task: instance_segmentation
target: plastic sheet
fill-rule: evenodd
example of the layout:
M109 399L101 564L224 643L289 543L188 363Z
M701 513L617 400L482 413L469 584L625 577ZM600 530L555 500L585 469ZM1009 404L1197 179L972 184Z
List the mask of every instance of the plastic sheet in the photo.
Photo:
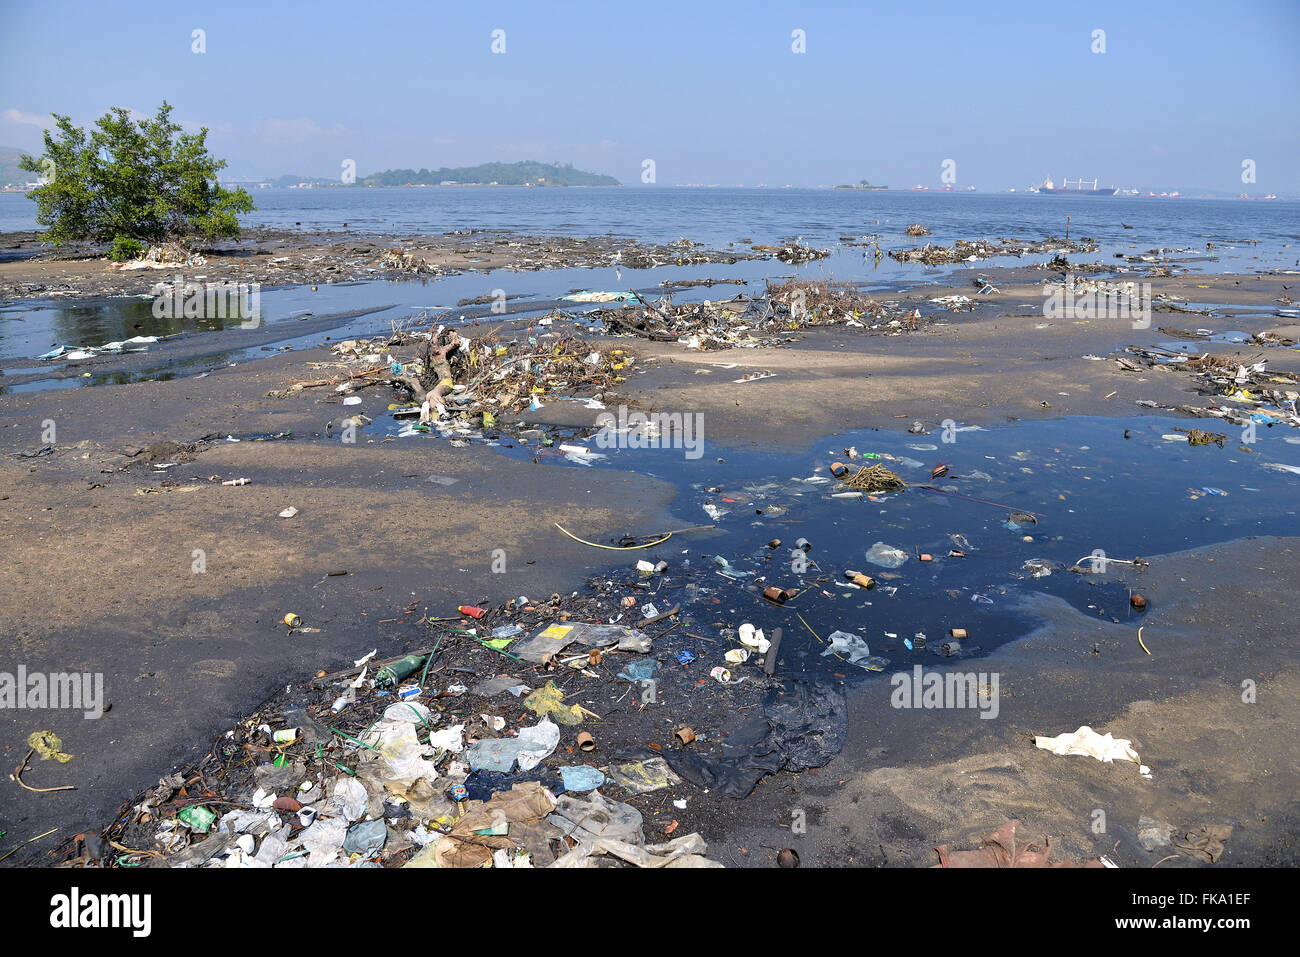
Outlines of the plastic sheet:
M764 701L762 716L750 721L728 737L719 758L684 750L668 751L665 758L674 771L687 781L736 798L746 798L764 775L782 770L797 771L823 766L843 749L848 730L846 701L838 685L826 680L787 679L780 688L770 691Z
M517 763L520 770L529 770L550 755L559 743L559 730L556 724L544 717L536 726L521 728L517 737L479 740L467 750L467 759L472 769L504 772L510 772Z

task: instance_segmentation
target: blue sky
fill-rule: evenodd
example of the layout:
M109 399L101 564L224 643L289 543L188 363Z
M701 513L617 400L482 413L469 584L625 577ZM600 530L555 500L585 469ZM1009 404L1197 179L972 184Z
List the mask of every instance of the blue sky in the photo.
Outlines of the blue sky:
M87 124L112 105L149 113L166 97L181 122L209 126L212 150L230 160L229 176L338 175L345 159L355 160L360 175L383 168L450 166L496 160L561 160L638 185L644 158L655 160L657 183L817 185L868 180L893 186L938 185L945 160L954 160L957 185L997 189L1066 176L1100 177L1104 184L1300 193L1300 1L1033 3L491 3L175 2L54 2L5 4L0 42L0 145L36 149L51 110ZM1241 163L1255 160L1257 184L1241 184ZM491 53L494 29L505 30L505 54ZM206 54L191 52L195 29L205 30ZM806 53L792 52L792 31L805 31ZM1105 53L1093 53L1093 30L1105 30Z

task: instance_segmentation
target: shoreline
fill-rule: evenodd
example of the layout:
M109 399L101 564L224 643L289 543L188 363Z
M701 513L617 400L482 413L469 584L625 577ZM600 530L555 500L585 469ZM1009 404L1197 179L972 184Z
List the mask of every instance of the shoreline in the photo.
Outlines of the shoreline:
M686 238L673 243L647 243L624 236L531 235L505 230L461 230L442 234L249 227L240 239L195 244L191 260L146 268L120 268L102 257L107 244L79 244L57 251L35 232L0 234L0 300L19 300L53 295L83 297L146 295L156 285L183 276L194 279L196 271L217 274L224 283L260 283L270 287L340 283L382 279L426 281L464 273L496 270L537 271L574 267L652 268L664 265L704 265L770 258L747 249L711 250Z

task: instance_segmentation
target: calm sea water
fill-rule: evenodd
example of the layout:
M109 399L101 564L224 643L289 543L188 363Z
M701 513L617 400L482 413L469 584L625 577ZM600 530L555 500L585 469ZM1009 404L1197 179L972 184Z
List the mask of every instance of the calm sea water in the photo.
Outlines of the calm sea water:
M1127 252L1155 247L1205 249L1207 241L1215 243L1219 261L1294 268L1300 264L1300 202L1207 200L809 189L618 188L601 189L539 189L504 187L383 189L335 188L302 190L272 189L252 191L258 210L246 219L250 225L404 232L468 229L505 229L544 234L619 234L651 241L673 241L684 236L716 246L747 239L761 243L802 235L805 241L828 245L844 237L878 234L886 247L915 244L901 233L908 223L921 222L933 231L928 241L950 244L958 238L1003 237L1035 239L1064 234L1069 216L1071 236L1087 235ZM22 194L0 194L0 231L35 229L34 203Z
M1050 254L930 268L876 257L862 237L873 236L883 250L977 237L1035 239L1064 234L1068 215L1073 236L1093 236L1102 246L1097 253L1074 258L1126 267L1121 257L1165 248L1191 269L1209 272L1300 268L1300 203L850 190L661 188L551 189L467 187L461 188L258 190L249 224L291 229L345 229L358 232L432 233L481 228L516 230L528 234L629 235L646 241L671 242L684 236L721 248L747 249L747 243L770 243L793 237L833 252L829 258L794 267L772 260L644 270L566 269L532 273L469 273L424 282L388 281L323 286L314 293L304 287L268 288L263 297L263 319L274 324L307 313L324 314L391 304L392 308L357 321L339 334L366 335L388 328L392 320L428 308L436 311L501 286L546 308L545 301L575 288L656 290L663 279L739 278L758 290L766 279L798 274L862 281L877 293L916 283L954 281L994 266L1046 262ZM154 320L145 301L121 298L81 300L57 299L0 303L0 358L31 358L59 345L90 346L140 335L172 335L204 330L200 323ZM32 201L22 194L0 194L0 231L34 227ZM916 221L933 231L926 240L906 237L903 230ZM678 292L681 299L716 297L717 291L701 287ZM4 390L50 387L50 383L29 383Z

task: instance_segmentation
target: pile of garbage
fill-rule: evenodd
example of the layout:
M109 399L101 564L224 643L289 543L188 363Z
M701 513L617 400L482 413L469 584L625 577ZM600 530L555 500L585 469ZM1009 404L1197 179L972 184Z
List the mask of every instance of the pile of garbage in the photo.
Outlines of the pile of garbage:
M778 246L753 246L754 250L765 252L790 265L799 265L820 259L824 259L831 254L831 250L817 250L799 239L794 239Z
M874 494L901 491L906 487L906 483L897 474L880 464L859 468L855 473L844 463L833 463L829 468L832 474L843 483L846 487Z
M1297 340L1274 330L1266 330L1261 332L1232 334L1219 340L1244 344L1248 342L1255 345L1270 347L1291 347L1297 345ZM1216 335L1212 330L1204 329L1188 330L1172 326L1159 326L1158 331L1164 335L1181 340L1203 341L1213 341ZM1159 309L1171 308L1170 297L1161 297L1153 299L1154 308ZM1215 316L1214 311L1201 311L1178 307L1171 311L1187 312L1203 315Z
M509 256L513 268L536 270L564 268L578 265L592 267L622 267L636 269L650 269L662 266L681 266L728 263L761 258L757 255L731 250L710 250L700 243L684 237L670 243L644 243L628 237L612 236L585 237L569 236L530 237L506 233L488 233L479 238L460 241L456 252L479 257Z
M682 238L674 242L663 245L635 245L631 244L615 253L612 265L638 269L648 269L666 265L697 265L717 263L733 264L738 261L756 258L748 254L707 250L703 244L686 238Z
M750 624L722 633L730 642L691 633L677 603L661 612L650 597L684 587L659 563L640 561L623 580L593 579L591 594L532 601L524 595L496 607L458 606L458 616L419 619L423 645L400 657L380 661L373 650L342 670L293 683L216 740L203 759L126 803L102 835L85 834L67 849L70 863L114 867L597 867L713 867L704 838L679 826L703 789L732 798L746 798L764 775L823 766L841 750L847 737L847 708L839 682L806 677L775 679L768 665L777 648ZM289 628L307 628L298 615L285 615Z
M755 251L763 253L782 262L793 265L799 265L828 257L832 252L828 249L818 249L803 243L801 239L790 239L777 246L767 245L755 245L751 247Z
M578 266L647 269L659 267L728 263L761 258L756 254L708 249L701 243L685 238L669 243L643 243L628 237L607 236L597 237L556 236L534 237L507 232L466 230L447 233L442 243L413 239L403 242L402 248L384 248L376 265L380 270L421 274L445 274L461 270L444 268L430 261L430 255L444 255L449 252L473 261L497 262L516 270L548 270ZM359 247L368 253L367 262L374 262L373 247Z
M919 311L906 312L897 303L877 301L851 282L793 279L777 284L769 281L763 294L755 297L739 295L731 299L676 304L667 295L652 303L644 300L618 308L595 310L587 316L603 323L605 334L634 336L655 341L674 342L705 351L733 348L770 347L794 340L799 330L811 327L841 325L862 329L867 332L894 332L917 329L921 319Z
M1216 397L1222 403L1202 409L1177 407L1194 415L1217 417L1237 426L1282 424L1300 428L1300 413L1297 409L1297 401L1300 397L1300 379L1293 373L1269 372L1265 359L1254 359L1244 363L1233 357L1223 357L1210 354L1189 355L1153 347L1131 346L1125 351L1136 358L1119 357L1115 360L1126 371L1156 370L1187 373L1194 378L1199 394Z
M791 279L779 284L767 282L766 295L769 300L787 310L795 324L802 326L849 324L863 325L870 321L890 318L891 312L886 305L863 292L857 284L832 280L811 280Z
M397 272L415 275L437 275L439 271L436 266L429 264L424 258L418 257L413 253L399 248L384 250L379 259L379 270L386 272Z
M443 326L434 331L403 331L381 339L342 341L332 348L344 366L361 365L366 367L335 386L341 393L385 381L409 395L411 404L393 411L396 417L418 417L418 427L427 431L432 424L444 429L471 426L495 429L498 416L540 409L545 402L560 400L579 401L591 408L603 408L603 396L624 379L635 358L624 350L598 347L580 337L526 335L506 340L494 331L475 339ZM297 391L298 383L285 392Z
M946 247L929 244L918 248L889 251L889 257L900 263L917 262L927 265L939 265L988 259L1005 256L1022 256L1030 254L1055 253L1089 253L1097 251L1099 247L1095 240L1086 237L1078 241L1050 237L1046 240L1034 241L1002 238L996 241L986 240L958 240L954 246Z
M1062 253L1058 253L1046 262L1032 265L1029 269L1039 269L1069 274L1088 274L1111 273L1117 271L1113 266L1103 263L1088 263L1072 262ZM1118 271L1127 271L1124 267Z
M113 265L113 270L168 269L184 266L202 266L207 264L207 259L198 253L190 250L186 245L173 241L153 244L140 258Z
M1199 256L1201 251L1190 247L1180 248L1167 248L1162 247L1150 249L1141 254L1122 256L1125 262L1137 265L1150 265L1155 267L1151 272L1147 273L1148 278L1167 278L1174 275L1174 265L1171 261L1172 256L1181 254L1186 259Z
M1090 270L1065 262L1066 273L1058 279L1043 279L1043 296L1052 296L1056 301L1073 302L1096 302L1096 312L1122 317L1135 316L1142 303L1142 287L1135 281L1114 281L1091 279L1075 274Z

